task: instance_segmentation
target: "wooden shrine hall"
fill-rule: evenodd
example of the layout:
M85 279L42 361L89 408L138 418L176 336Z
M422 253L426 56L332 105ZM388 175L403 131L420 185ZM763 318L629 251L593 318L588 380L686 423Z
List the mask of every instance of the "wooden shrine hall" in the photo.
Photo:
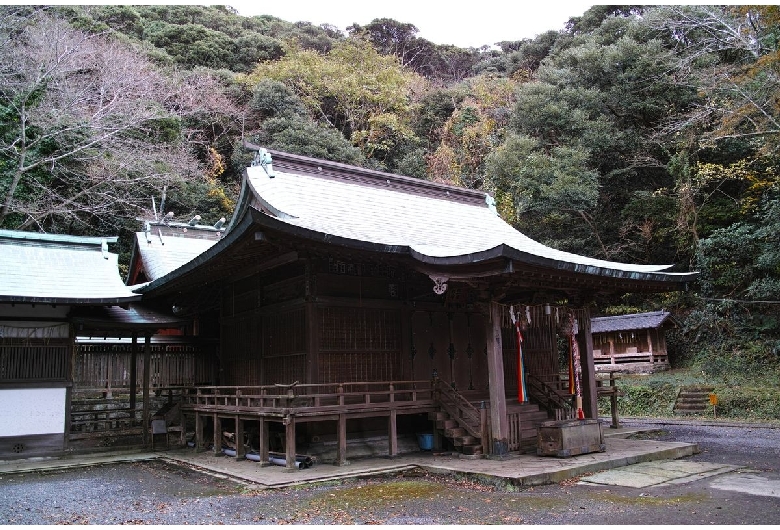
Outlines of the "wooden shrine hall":
M176 387L183 422L194 426L196 445L203 450L212 440L214 451L221 451L224 431L235 434L237 456L254 449L264 463L273 447L285 452L287 467L295 467L297 454L333 446L337 465L347 463L347 448L353 440L372 437L385 440L387 455L399 453L399 441L420 432L434 433L434 445L472 454L504 455L535 443L536 425L544 419L597 418L597 396L588 305L595 294L680 290L696 274L668 272L669 266L625 264L600 260L556 250L529 239L500 218L488 193L279 152L260 149L247 171L234 217L218 239L162 274L149 274L148 251L165 221L151 222L137 240L131 272L148 282L135 289L149 305L198 322L202 337L209 329L217 343L219 369L212 383ZM571 371L576 385L561 380L560 342L574 355Z

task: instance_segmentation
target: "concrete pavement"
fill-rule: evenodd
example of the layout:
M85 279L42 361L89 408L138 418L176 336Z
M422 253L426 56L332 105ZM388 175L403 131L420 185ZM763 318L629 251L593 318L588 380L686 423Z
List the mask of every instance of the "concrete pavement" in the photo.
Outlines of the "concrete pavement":
M392 457L376 457L355 459L348 465L339 467L329 464L318 464L308 469L291 471L279 466L264 466L257 462L242 460L187 448L168 451L136 453L109 453L66 457L0 461L0 474L52 470L120 462L160 459L192 467L211 475L236 481L252 489L278 488L358 477L392 474L406 470L421 469L431 473L457 474L491 482L499 481L518 486L528 486L556 483L580 476L646 462L646 469L653 470L653 462L674 460L695 454L698 450L696 444L647 440L626 439L632 434L653 429L640 427L624 427L618 430L604 427L606 451L602 453L592 453L568 458L542 457L526 454L514 454L502 459L482 459L461 458L456 454L433 454L429 452L419 452Z

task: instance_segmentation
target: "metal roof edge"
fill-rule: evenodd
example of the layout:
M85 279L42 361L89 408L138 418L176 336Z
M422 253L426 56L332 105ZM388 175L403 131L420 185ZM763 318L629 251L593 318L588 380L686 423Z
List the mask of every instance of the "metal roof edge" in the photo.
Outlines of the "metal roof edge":
M116 243L118 240L118 236L110 236L106 237L94 236L80 236L40 233L38 232L26 232L10 230L0 230L0 239L10 239L15 240L73 244L80 245L93 245L100 246L104 241L107 243Z
M122 305L140 301L142 297L139 293L138 295L124 297L98 298L80 298L66 297L62 298L50 297L16 297L9 295L0 295L0 303L41 304L70 305Z
M574 273L633 280L686 283L695 280L698 276L698 272L679 273L667 272L655 272L625 271L604 267L580 264L548 258L520 251L506 244L502 244L480 252L463 255L442 257L429 256L413 250L411 252L413 257L419 261L432 265L463 265L502 257L511 259L526 264L567 271Z

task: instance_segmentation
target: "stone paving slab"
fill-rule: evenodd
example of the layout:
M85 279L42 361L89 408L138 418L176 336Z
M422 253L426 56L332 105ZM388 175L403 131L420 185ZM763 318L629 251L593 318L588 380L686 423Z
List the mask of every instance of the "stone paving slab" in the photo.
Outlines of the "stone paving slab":
M433 473L456 473L490 480L501 479L516 485L530 486L560 482L580 475L652 460L680 458L699 452L696 444L610 438L605 440L607 450L602 453L594 453L568 458L545 457L514 454L502 459L475 459L459 458L456 454L445 456L434 455L430 453L417 453L390 458L385 457L356 459L346 466L336 466L329 464L318 464L308 469L291 471L279 466L263 466L255 462L187 450L167 453L161 457L250 483L259 488L275 488L364 476L385 474L418 468Z
M580 484L601 485L613 485L640 488L646 487L686 483L712 476L726 473L741 469L741 466L703 462L697 462L670 460L647 462L631 465L623 468L604 471L580 479Z
M606 452L581 455L569 458L543 457L527 454L513 454L501 459L479 458L460 458L457 453L450 455L436 455L429 452L419 452L393 457L376 457L353 459L349 465L341 467L321 462L305 470L289 470L280 466L264 466L259 463L187 448L168 451L71 456L67 457L0 461L0 474L70 468L115 462L148 460L157 458L190 466L214 476L228 478L243 484L248 488L278 488L357 477L395 473L419 468L432 473L454 473L492 481L500 479L521 487L555 483L582 475L650 461L679 459L699 452L696 444L647 440L635 440L623 438L637 430L625 429L611 430L608 436L605 428Z

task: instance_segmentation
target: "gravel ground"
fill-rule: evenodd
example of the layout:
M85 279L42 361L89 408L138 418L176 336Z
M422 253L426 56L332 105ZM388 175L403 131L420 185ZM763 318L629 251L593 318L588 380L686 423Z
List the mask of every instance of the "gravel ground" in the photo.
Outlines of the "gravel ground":
M97 466L65 471L0 476L0 524L457 524L774 524L780 521L780 499L712 489L706 479L683 485L639 489L619 487L578 485L576 480L548 486L518 489L499 483L492 485L451 476L431 475L421 472L370 479L353 479L320 485L276 490L254 491L232 481L209 476L194 470L158 461ZM780 429L737 428L688 425L662 425L660 432L644 436L662 440L698 442L703 452L690 459L750 466L769 479L780 479Z

